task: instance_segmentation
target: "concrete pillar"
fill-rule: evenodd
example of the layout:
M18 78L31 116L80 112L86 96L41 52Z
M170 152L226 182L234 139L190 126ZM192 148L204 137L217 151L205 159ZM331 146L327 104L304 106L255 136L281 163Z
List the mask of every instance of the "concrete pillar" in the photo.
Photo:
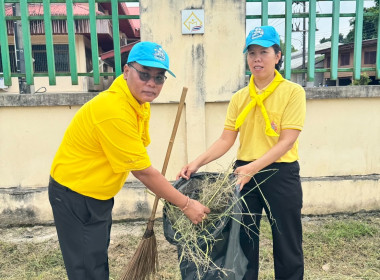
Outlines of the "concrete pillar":
M168 53L170 58L170 67L177 77L176 79L169 77L160 96L156 101L163 102L177 101L184 85L189 88L186 103L186 133L187 161L191 160L206 149L208 143L216 139L218 135L208 141L206 137L205 126L205 102L212 102L229 100L233 92L244 86L244 71L245 60L242 52L245 41L245 2L234 0L194 0L182 1L166 0L160 1L140 0L141 26L141 41L153 41L161 44ZM204 34L182 35L182 20L181 11L190 9L203 9L205 17L203 22L205 30Z

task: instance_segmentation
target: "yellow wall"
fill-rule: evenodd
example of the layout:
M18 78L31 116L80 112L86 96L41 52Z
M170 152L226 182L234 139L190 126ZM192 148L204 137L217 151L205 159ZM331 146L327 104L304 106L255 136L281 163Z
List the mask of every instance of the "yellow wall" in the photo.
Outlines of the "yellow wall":
M380 147L379 143L380 137L380 98L352 98L348 99L308 100L307 105L307 116L304 130L301 134L300 139L300 151L302 171L302 176L310 177L323 176L356 175L375 174L380 172Z
M380 97L374 98L321 99L308 99L305 128L300 137L301 175L303 179L304 199L303 214L319 214L380 209L379 173L380 167L380 148L378 144L380 135L380 111ZM34 213L36 221L41 222L51 219L51 212L46 190L52 160L66 128L79 106L56 106L52 107L0 107L0 191L0 212L24 209ZM152 107L152 116L150 127L152 142L148 149L154 167L161 171L177 110L178 103L154 103ZM148 217L153 197L147 194L131 175L126 186L116 197L114 218L135 218ZM188 120L198 116L189 116L187 106L183 113L174 144L166 175L169 180L174 180L181 166L187 163L187 158L194 159L198 154L198 149L192 149L187 136L194 133L187 125ZM205 146L209 146L222 132L227 102L206 102L205 109ZM238 143L228 153L199 171L223 172L235 158L235 154ZM29 194L21 200L10 194L14 192ZM0 222L9 216L3 215Z
M79 107L74 107L64 106L62 107L4 107L0 108L0 167L0 187L14 187L31 188L45 186L48 184L50 166L54 155L58 147L63 136L63 134L71 119Z
M159 42L170 55L171 68L178 78L169 77L160 96L152 105L152 116L150 126L152 142L148 149L154 167L161 170L183 86L189 87L187 99L170 160L166 176L169 180L173 180L181 167L202 152L217 139L222 131L228 101L234 92L244 85L245 60L242 53L245 37L245 1L218 0L164 1L141 0L142 40ZM303 214L318 214L380 209L380 185L379 181L380 165L380 87L340 87L332 88L306 89L308 94L306 123L300 138L301 174L303 178L304 200ZM3 105L0 109L0 211L0 223L44 222L52 219L46 191L51 163L64 132L79 105L49 106L24 106L21 101L19 106ZM130 176L126 187L116 196L114 218L118 219L147 217L153 198ZM205 9L205 35L181 35L181 10L190 8ZM208 171L223 171L235 158L237 142L228 154L202 169ZM54 89L54 93L72 91L69 77ZM82 67L84 62L79 58L78 64ZM78 40L78 47L86 42ZM4 95L0 94L0 105L3 99Z
M234 91L244 84L244 57L242 51L244 47L245 29L245 1L202 1L198 0L184 1L160 1L142 0L140 10L145 12L141 14L141 22L146 24L141 24L141 39L160 43L170 56L170 66L177 78L169 77L164 89L164 93L159 97L158 102L166 102L179 99L183 85L189 88L188 95L186 101L187 108L186 113L186 130L192 133L187 133L187 149L186 154L202 152L207 147L205 124L206 124L205 101L228 100ZM204 9L205 19L204 17L205 34L182 35L182 23L181 10L190 9Z

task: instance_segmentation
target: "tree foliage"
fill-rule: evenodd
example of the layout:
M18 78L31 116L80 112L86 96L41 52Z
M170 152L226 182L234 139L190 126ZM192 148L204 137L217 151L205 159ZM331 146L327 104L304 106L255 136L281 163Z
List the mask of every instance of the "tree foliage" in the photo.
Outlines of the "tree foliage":
M378 30L379 13L380 7L380 0L374 0L375 4L375 7L364 8L364 13L369 13L372 15L366 15L363 17L363 21L362 40L367 40L377 38ZM345 38L343 34L339 34L339 43L354 43L355 29L356 20L357 19L353 18L349 21L351 29ZM329 38L323 38L318 42L322 43L326 42L331 41L331 37Z
M380 0L375 1L376 7L364 8L364 13L372 13L372 15L363 17L363 21L362 40L367 40L377 38L378 31L379 11L379 2ZM350 18L350 25L352 28L347 35L345 39L345 43L350 43L354 42L355 30L356 19L352 18L351 20Z
M280 47L282 51L282 54L285 55L285 49L286 51L285 47L285 43L280 39ZM292 53L297 51L297 50L292 44L291 46L291 51Z
M323 43L328 42L332 40L332 37L328 38L325 38L325 37L321 39L320 42L321 43ZM344 43L344 35L341 33L339 33L339 43Z

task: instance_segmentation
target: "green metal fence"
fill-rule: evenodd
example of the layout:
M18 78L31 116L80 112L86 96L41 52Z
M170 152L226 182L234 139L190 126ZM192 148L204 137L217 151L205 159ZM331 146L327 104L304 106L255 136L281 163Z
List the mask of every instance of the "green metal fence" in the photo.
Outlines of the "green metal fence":
M380 43L379 39L377 41L376 67L370 68L361 68L362 41L363 21L363 16L372 16L376 14L372 13L364 13L364 0L301 0L297 1L291 0L246 0L246 2L256 2L261 3L261 15L247 15L245 19L261 19L261 25L268 25L268 19L281 18L285 18L285 45L284 74L286 79L290 79L292 73L307 73L307 77L308 81L314 81L314 76L316 72L331 72L331 80L336 80L338 76L338 72L353 72L353 76L354 80L359 80L362 71L376 71L376 78L380 80ZM291 70L291 51L292 41L287 38L291 38L292 30L292 20L296 18L303 18L307 19L309 28L308 33L308 63L306 69L296 70ZM327 69L315 69L315 46L316 42L315 38L316 26L316 19L325 17L332 18L331 59L331 68ZM353 68L338 68L339 23L340 18L345 17L355 18L354 56ZM269 2L285 3L285 15L277 15L271 14L268 8ZM316 12L317 2L332 2L332 13L328 14L320 14ZM309 13L294 13L292 10L292 4L296 2L307 2L309 6ZM354 3L356 7L356 13L340 13L340 7L342 3ZM380 20L378 20L378 33L376 38L379 38L380 28Z
M34 77L49 77L49 85L56 85L56 76L71 76L72 85L78 85L78 76L88 76L93 77L95 85L100 83L100 76L111 76L120 75L122 72L120 63L115 63L115 72L100 73L98 66L93 68L93 73L82 73L77 71L77 58L75 50L76 43L75 34L75 28L74 24L76 19L84 19L89 20L90 24L92 65L97 65L99 53L96 26L96 20L107 19L112 21L113 41L114 46L120 46L119 29L119 19L139 19L139 16L131 15L118 15L118 2L139 2L135 0L29 0L0 0L0 41L2 68L3 72L0 77L4 77L4 85L8 86L12 85L11 77L25 77L28 85L34 85ZM70 72L63 72L57 73L55 67L52 22L54 20L67 20ZM7 21L14 21L21 20L22 32L24 47L25 69L25 73L21 73L11 72L11 60L8 47ZM33 67L32 50L31 43L30 22L34 20L43 20L45 31L45 38L48 72L42 73L33 73ZM52 16L50 7L52 3L66 3L67 16ZM106 2L111 3L112 11L112 15L102 15L96 14L95 3ZM28 7L29 3L43 3L44 12L44 16L29 16ZM19 16L6 16L5 11L5 3L16 3L20 5L21 12ZM89 3L89 15L73 15L73 3ZM114 48L114 54L115 62L121 60L121 55L120 48Z
M99 53L96 26L96 20L107 19L112 21L113 42L114 46L120 46L119 29L119 19L139 19L139 16L123 15L118 14L118 2L139 2L135 0L0 0L0 43L2 68L3 72L0 76L4 78L4 85L12 86L11 77L25 77L27 85L34 85L34 77L49 77L49 85L56 85L56 76L71 76L72 85L78 85L78 76L89 76L94 78L94 84L99 84L101 76L113 76L121 74L122 70L120 62L121 58L120 48L114 48L115 72L100 73L98 66L93 68L93 72L89 73L77 72L77 58L75 50L75 19L82 19L89 20L91 37L91 53L92 65L97 65ZM307 81L313 81L316 72L331 72L331 80L336 80L339 72L354 72L353 79L358 80L362 71L376 71L376 78L380 80L380 44L378 39L377 43L376 68L361 68L363 17L372 15L363 11L363 0L302 0L298 1L288 0L246 0L246 2L256 2L261 3L261 15L247 15L245 19L260 19L262 25L267 25L269 19L282 18L285 22L285 47L284 74L285 78L290 79L291 73L307 73ZM306 69L291 70L292 22L296 18L307 18L309 27L308 38L308 56ZM332 19L331 68L315 69L315 28L317 18L328 17ZM338 68L339 21L340 17L348 17L355 18L354 59L353 68ZM69 60L70 72L57 72L55 64L52 23L53 20L67 20ZM30 22L35 20L43 20L45 29L47 64L47 72L34 73L33 68ZM22 21L22 38L24 43L25 73L11 71L11 61L7 30L7 21L16 21ZM67 8L67 16L52 16L50 8L52 3L65 3ZM73 3L89 3L89 15L74 16L73 9ZM95 3L106 2L111 3L112 15L100 15L96 13ZM28 7L29 3L43 3L44 11L43 16L29 16ZM19 16L5 16L5 3L16 3L20 5L21 12ZM268 8L269 2L277 2L285 5L285 15L271 14ZM317 2L332 2L333 10L331 14L320 14L316 12ZM295 2L308 2L309 8L309 13L294 13L291 6ZM354 2L356 6L356 13L340 14L340 5L345 2ZM378 34L380 31L380 19L378 25Z

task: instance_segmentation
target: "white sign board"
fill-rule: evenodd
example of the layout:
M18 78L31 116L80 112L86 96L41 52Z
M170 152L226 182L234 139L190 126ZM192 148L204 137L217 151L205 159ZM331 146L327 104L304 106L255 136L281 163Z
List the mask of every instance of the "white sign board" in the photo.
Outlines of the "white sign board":
M204 34L204 10L199 9L196 9L192 10L182 10L182 34Z

